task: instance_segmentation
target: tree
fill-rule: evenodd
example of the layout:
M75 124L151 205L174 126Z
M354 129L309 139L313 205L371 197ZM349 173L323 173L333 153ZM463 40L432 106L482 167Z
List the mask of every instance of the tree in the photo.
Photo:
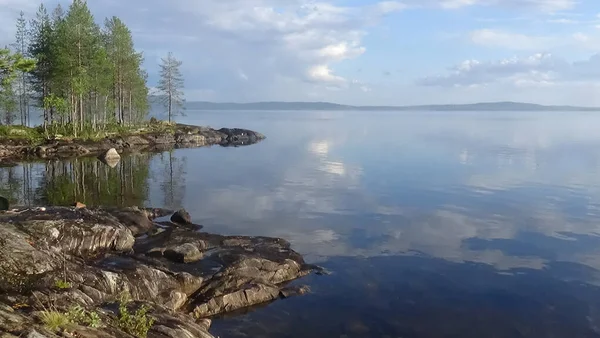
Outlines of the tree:
M0 83L5 84L12 83L16 76L17 72L28 72L34 69L36 62L32 59L26 58L22 55L18 53L12 53L8 48L0 49Z
M18 71L19 80L16 84L16 90L18 98L18 104L20 116L21 125L29 125L29 109L27 73L23 71ZM28 54L29 34L24 12L21 10L16 26L16 40L13 47L16 52L24 56Z
M147 99L148 93L147 89L145 72L141 71L141 65L143 61L142 54L135 51L131 32L123 22L118 17L114 17L105 21L105 32L106 48L112 68L112 87L111 89L115 112L114 113L115 120L121 124L133 124L140 121L145 116L148 109Z
M36 15L27 25L23 12L17 22L16 43L13 44L14 55L4 50L0 56L0 86L0 108L4 113L4 120L14 121L12 114L20 108L22 124L29 125L29 101L42 110L44 130L49 133L73 136L99 136L98 131L105 131L115 123L123 125L136 125L142 123L148 112L147 73L142 69L143 55L135 49L131 32L121 20L115 17L105 20L104 30L98 26L85 0L72 0L66 12L59 4L51 13L41 4ZM19 67L20 62L29 60L24 55L37 60L37 67L33 69Z
M35 61L24 57L18 53L13 53L7 48L3 49L0 49L0 108L4 114L4 123L10 124L14 123L14 114L16 109L16 105L13 85L18 73L21 72L30 72L35 66Z
M41 3L35 18L30 22L31 32L31 38L29 48L29 55L37 60L37 67L31 72L30 81L30 85L35 97L34 97L38 107L42 107L43 111L43 125L45 130L52 119L54 111L45 104L47 98L50 94L52 65L52 53L51 45L53 37L53 25L45 6Z
M182 110L184 101L182 89L183 89L183 78L179 68L182 64L182 62L174 58L171 52L169 52L166 58L162 58L162 63L160 66L160 78L158 86L161 101L167 109L169 122L171 122L173 116L179 113L182 114L181 110Z

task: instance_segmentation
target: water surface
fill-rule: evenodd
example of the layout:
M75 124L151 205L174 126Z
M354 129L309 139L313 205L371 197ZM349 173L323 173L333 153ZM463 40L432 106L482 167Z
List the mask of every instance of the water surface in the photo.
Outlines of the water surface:
M600 115L592 113L522 112L501 113L495 112L188 112L187 123L250 128L264 133L268 139L256 145L234 148L216 147L178 150L157 154L136 154L125 158L113 169L91 159L29 163L10 168L0 168L0 192L20 204L70 204L77 200L87 204L185 207L207 231L228 234L279 236L287 239L311 262L323 265L334 273L329 276L311 276L298 282L311 286L311 294L274 303L234 317L214 320L213 333L226 337L600 337Z

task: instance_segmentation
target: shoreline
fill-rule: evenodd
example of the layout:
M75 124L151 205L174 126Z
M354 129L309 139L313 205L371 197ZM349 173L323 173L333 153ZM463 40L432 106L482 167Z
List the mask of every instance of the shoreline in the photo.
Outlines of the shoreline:
M153 149L170 148L200 147L217 145L224 146L241 146L253 144L265 139L264 135L254 131L240 128L227 128L215 129L207 127L182 124L175 124L173 131L146 131L134 132L124 135L112 135L96 140L72 139L66 138L50 139L37 142L27 139L15 137L6 137L0 138L0 163L31 159L54 159L90 156L98 156L112 148L121 153L131 151L152 151Z
M40 335L51 338L66 333L79 337L133 336L144 337L213 337L209 332L211 318L309 292L305 286L289 286L290 282L312 273L321 273L322 269L304 262L303 257L292 249L289 242L280 238L240 236L225 236L201 232L202 226L193 224L187 212L148 208L88 208L80 207L40 207L0 212L0 255L7 258L0 263L0 331L4 337ZM122 318L128 314L144 324L145 332L133 334ZM47 318L49 313L63 320L56 323ZM84 317L72 317L74 307ZM94 325L86 319L94 317ZM146 308L147 312L136 312L142 308Z

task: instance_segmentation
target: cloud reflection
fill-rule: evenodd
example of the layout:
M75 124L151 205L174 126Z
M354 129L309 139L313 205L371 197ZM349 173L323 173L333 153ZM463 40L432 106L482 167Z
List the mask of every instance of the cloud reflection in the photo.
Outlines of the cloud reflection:
M500 270L519 268L541 269L551 263L551 258L538 256L532 239L521 239L523 233L535 233L545 238L555 238L547 244L557 253L554 259L587 265L600 271L599 221L600 175L596 175L600 166L600 139L585 115L571 120L555 116L548 120L529 115L499 120L476 118L467 114L439 125L440 119L430 119L427 125L418 120L394 126L401 135L398 143L417 145L403 153L394 153L393 149L381 150L380 144L393 144L386 129L376 129L383 138L374 142L369 136L373 129L368 123L361 124L362 146L352 142L357 130L344 125L328 129L328 138L323 138L321 132L314 132L312 139L277 162L273 175L251 181L240 179L225 187L201 186L211 196L189 207L199 217L218 223L219 228L231 232L269 235L287 238L313 261L322 261L334 256L367 256L421 254L457 262L477 262L491 265ZM473 247L466 244L472 239L491 241L503 240L503 246ZM517 254L506 248L511 242L525 241L524 249ZM287 143L270 144L269 154L287 147ZM261 167L261 158L246 162L248 166ZM587 236L589 240L583 246L581 237L574 240L571 234ZM449 153L457 154L451 160L444 156ZM287 142L300 142L299 138Z

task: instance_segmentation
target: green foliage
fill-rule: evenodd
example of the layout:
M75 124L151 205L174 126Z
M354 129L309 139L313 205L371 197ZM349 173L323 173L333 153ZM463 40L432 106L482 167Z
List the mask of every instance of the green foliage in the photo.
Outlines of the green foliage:
M89 327L96 328L100 327L102 323L101 319L97 312L93 311L89 311L78 305L74 305L76 306L71 307L67 313L67 316L70 321L79 325L84 325Z
M124 290L120 292L119 292L116 298L117 302L122 305L124 305L129 304L132 300L131 294L130 294L128 290Z
M67 314L54 310L47 310L40 312L39 317L42 322L46 328L53 332L57 332L61 330L70 330L73 326L73 322L69 318Z
M32 99L38 107L43 109L43 127L47 137L60 130L61 135L94 139L104 137L108 129L115 129L115 123L121 128L140 125L147 114L149 108L148 101L147 73L142 69L143 55L135 50L131 32L119 18L114 17L106 20L103 28L98 26L85 0L73 0L66 12L59 4L49 16L47 8L42 4L28 26L23 13L17 22L17 32L15 48L20 53L0 52L0 69L9 69L4 72L11 75L0 77L12 80L17 76L21 81L14 92L12 81L2 81L7 83L1 91L4 95L4 107L0 104L0 109L11 113L9 120L14 123L17 107L21 112L22 122L28 120L28 115L23 121L23 107L28 105L30 92L34 92ZM38 62L34 69L30 60L19 55L29 55Z
M69 331L73 329L75 325L79 325L97 328L101 326L102 320L96 311L88 311L79 305L75 305L66 312L62 312L55 309L45 310L39 313L39 317L46 328L54 332L63 331Z
M13 53L8 49L4 49L0 48L0 83L3 87L4 90L6 86L10 85L17 75L18 71L28 72L34 69L36 63L34 59L26 58L21 54L17 53Z
M43 140L44 136L39 129L22 126L10 125L11 126L4 125L0 125L0 139L23 139L28 140L32 142L37 142Z
M149 308L144 305L137 309L134 313L130 313L127 307L127 303L120 303L119 307L118 324L119 328L125 332L137 337L142 338L146 337L149 330L153 325L155 320L147 315Z
M55 283L55 287L59 289L68 289L72 288L72 284L70 282L62 280L56 280Z

